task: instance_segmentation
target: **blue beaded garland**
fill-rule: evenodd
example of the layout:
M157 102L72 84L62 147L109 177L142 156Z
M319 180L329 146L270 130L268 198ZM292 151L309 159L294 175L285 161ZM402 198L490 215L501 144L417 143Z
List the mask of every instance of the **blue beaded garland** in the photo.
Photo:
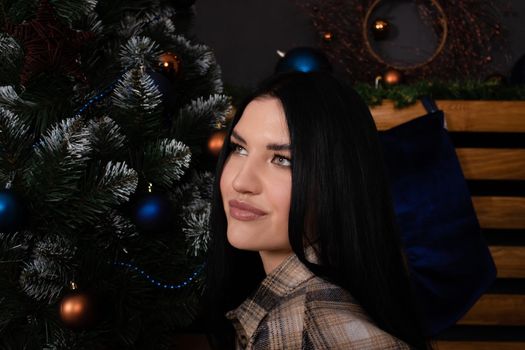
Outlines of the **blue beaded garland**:
M128 268L132 270L137 272L154 285L161 288L168 289L180 289L186 286L201 273L203 269L205 264L200 265L186 280L180 283L176 284L163 283L152 277L143 270L129 263L121 262L116 262L115 265Z

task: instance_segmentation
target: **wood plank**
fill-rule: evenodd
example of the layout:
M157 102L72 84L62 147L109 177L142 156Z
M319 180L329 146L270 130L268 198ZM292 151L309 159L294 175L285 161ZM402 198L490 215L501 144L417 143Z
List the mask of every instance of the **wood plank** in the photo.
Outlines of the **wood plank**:
M394 107L393 101L389 100L384 100L382 104L377 106L371 107L370 110L374 119L376 126L378 130L387 130L391 128L417 118L426 114L427 113L423 105L419 102L413 105L399 109Z
M490 246L489 248L497 268L497 278L525 278L525 247L521 246Z
M477 302L457 324L463 325L489 325L512 326L525 326L525 295L499 294L484 294Z
M525 101L454 100L437 100L436 103L439 108L444 111L448 131L465 132L525 132ZM426 114L426 111L420 102L408 107L399 109L394 108L393 101L385 100L382 105L371 107L370 109L376 123L378 130L386 130L414 119Z
M472 200L481 228L501 228L516 229L525 228L525 197L504 197L482 196L473 196Z
M475 180L525 180L525 149L506 149L484 148L456 148L456 152L465 178Z
M502 342L494 341L437 341L432 343L434 350L520 350L525 349L525 342L501 341Z

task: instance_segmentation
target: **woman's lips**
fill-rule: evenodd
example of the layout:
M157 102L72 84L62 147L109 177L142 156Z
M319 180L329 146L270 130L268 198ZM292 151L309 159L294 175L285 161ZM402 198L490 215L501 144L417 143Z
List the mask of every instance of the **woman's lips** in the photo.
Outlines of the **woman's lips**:
M263 216L267 213L246 203L235 200L229 201L230 209L230 215L234 218L243 221L247 221L254 220Z

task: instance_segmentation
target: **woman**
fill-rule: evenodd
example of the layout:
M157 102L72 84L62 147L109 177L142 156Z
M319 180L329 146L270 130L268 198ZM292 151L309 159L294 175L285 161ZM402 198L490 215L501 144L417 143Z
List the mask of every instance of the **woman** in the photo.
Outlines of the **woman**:
M211 219L212 241L208 263L208 301L213 319L212 330L221 349L234 342L237 348L260 349L348 349L423 348L427 347L412 294L395 218L376 128L367 106L351 88L328 73L288 73L275 76L264 83L239 107L230 127L218 160Z

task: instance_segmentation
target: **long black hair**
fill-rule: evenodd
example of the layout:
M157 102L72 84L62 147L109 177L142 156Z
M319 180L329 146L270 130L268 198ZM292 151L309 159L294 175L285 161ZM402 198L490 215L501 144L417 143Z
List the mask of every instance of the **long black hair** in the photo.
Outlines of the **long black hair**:
M378 327L417 348L427 348L417 307L415 306L407 268L403 253L381 148L376 128L368 107L350 86L329 73L314 72L310 73L293 72L276 75L264 82L239 106L230 126L218 159L210 221L212 240L209 250L207 278L208 311L215 320L215 332L233 339L233 329L223 314L237 307L254 291L265 275L258 252L242 251L231 246L226 237L227 223L219 186L223 167L229 154L231 133L248 103L257 98L272 97L280 100L285 113L292 149L292 188L288 227L291 247L300 260L314 273L349 291L365 310ZM305 244L315 243L319 253L320 265L313 264L306 260L304 252Z

